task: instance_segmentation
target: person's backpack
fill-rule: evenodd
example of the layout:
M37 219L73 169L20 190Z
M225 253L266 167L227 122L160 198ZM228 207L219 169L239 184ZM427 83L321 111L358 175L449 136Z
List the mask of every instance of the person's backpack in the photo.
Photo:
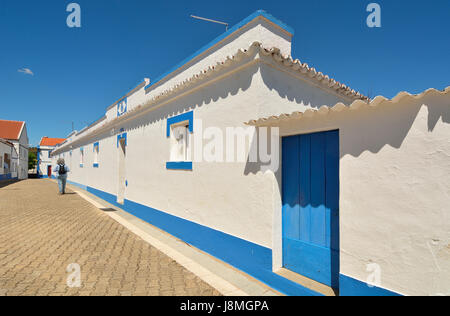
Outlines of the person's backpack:
M67 172L65 166L66 165L59 165L59 175L65 175Z

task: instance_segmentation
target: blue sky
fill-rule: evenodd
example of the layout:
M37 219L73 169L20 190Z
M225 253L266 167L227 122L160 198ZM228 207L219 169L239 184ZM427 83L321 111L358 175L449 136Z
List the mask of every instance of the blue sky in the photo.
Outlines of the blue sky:
M221 1L191 0L187 1L101 0L81 0L75 1L53 0L40 1L0 0L0 118L27 121L31 145L36 145L42 136L64 137L71 132L72 124L79 130L103 115L106 108L146 77L154 79L225 31L223 26L190 19L189 15L194 14L224 21L234 25L258 9L263 9L295 29L292 55L336 79L365 94L393 97L401 90L417 93L431 87L442 89L450 85L450 0L425 1L421 0L370 1L358 0L295 0L273 1L233 0ZM366 6L372 2L380 3L382 12L382 28L368 28ZM66 7L71 1L81 5L81 29L68 28ZM25 68L31 69L33 75L17 71Z

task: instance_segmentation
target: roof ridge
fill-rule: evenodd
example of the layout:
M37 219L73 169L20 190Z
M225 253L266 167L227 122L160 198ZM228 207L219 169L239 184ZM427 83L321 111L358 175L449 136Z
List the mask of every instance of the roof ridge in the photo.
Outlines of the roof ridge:
M262 18L268 21L282 30L286 32L292 36L295 34L294 29L289 26L285 23L272 15L265 10L259 9L239 22L229 28L229 30L221 34L202 47L192 54L181 61L171 68L166 72L156 77L154 81L148 83L145 88L146 90L151 87L159 83L175 72L179 69L186 66L192 62L198 57L206 53L210 49L215 46L222 41L226 39L242 29L254 21Z
M106 122L98 127L100 129L106 126L113 124L119 120L126 119L137 112L146 108L166 97L168 97L181 89L185 89L200 80L207 79L213 73L229 66L233 63L239 61L245 56L255 53L261 52L267 56L271 55L274 60L282 63L285 67L289 67L304 75L308 75L309 79L314 79L326 88L333 89L339 94L365 102L370 101L369 98L341 83L320 72L318 72L312 67L305 63L301 63L298 59L294 59L289 55L282 55L280 49L276 47L268 48L263 47L262 43L258 41L254 41L247 49L243 48L238 49L234 55L229 55L214 64L179 82L174 84L143 103L136 106L121 116ZM76 134L77 136L96 125L91 125L84 128ZM96 129L91 132L84 135L83 137L87 137L92 133L98 131Z
M326 87L332 89L341 94L363 100L370 100L369 98L341 83L320 72L317 72L315 68L311 67L306 63L302 63L297 59L294 60L290 55L282 55L280 49L276 47L268 48L263 47L262 43L258 41L254 41L249 47L248 49L239 48L234 55L228 56L215 64L206 68L186 79L178 83L174 83L172 87L168 88L148 101L144 103L144 106L153 102L160 98L170 95L180 88L188 86L199 80L206 78L213 72L228 66L232 62L239 61L242 55L248 55L252 48L259 48L260 52L267 56L271 55L276 61L281 62L284 66L289 67L304 75L308 75L309 78L314 79ZM139 105L136 109L140 107Z
M58 138L45 136L43 137L42 137L39 143L39 146L55 147L56 146L59 144L63 143L68 138Z
M11 120L0 119L0 121L8 122L21 123L25 123L25 121L21 121Z
M370 100L368 97L340 82L322 73L317 71L314 67L310 67L307 63L303 63L298 59L294 59L291 55L287 55L281 54L281 50L277 47L273 47L269 49L263 47L261 43L256 42L252 44L258 43L262 50L263 54L267 56L271 55L277 61L283 65L310 77L316 80L323 85L333 89L340 93L357 98L363 100Z

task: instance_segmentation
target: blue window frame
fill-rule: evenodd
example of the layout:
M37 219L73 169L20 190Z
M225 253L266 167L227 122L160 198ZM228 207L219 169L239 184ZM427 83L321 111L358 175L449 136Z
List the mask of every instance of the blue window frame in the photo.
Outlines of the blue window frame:
M178 123L185 121L188 121L189 123L189 129L190 133L193 133L193 126L194 128L193 121L193 111L174 117L170 118L167 121L167 137L170 137L171 131L171 126Z
M195 112L192 111L170 118L167 121L167 137L170 138L172 130L172 126L183 122L187 122L187 127L190 133L193 133L194 127L194 123L193 119L194 117L194 113ZM166 169L171 170L182 170L193 171L193 165L192 161L172 161L166 163Z
M191 162L167 162L166 164L166 168L170 170L189 170L189 171L193 170L193 163Z
M125 143L125 146L127 146L127 133L124 133L117 135L117 147L119 147L120 141L123 139Z
M124 98L124 99L118 102L117 105L117 117L119 117L123 115L127 112L128 108L127 103L127 98Z

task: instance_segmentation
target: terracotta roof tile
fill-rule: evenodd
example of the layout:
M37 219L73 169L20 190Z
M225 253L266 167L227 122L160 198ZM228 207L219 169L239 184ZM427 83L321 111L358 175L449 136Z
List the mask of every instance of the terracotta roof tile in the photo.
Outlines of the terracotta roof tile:
M20 134L25 123L26 122L16 121L0 120L0 138L6 139L9 140L17 140L20 138Z
M63 138L54 138L44 137L41 139L40 146L56 146L56 145L61 143L65 141L67 139Z

